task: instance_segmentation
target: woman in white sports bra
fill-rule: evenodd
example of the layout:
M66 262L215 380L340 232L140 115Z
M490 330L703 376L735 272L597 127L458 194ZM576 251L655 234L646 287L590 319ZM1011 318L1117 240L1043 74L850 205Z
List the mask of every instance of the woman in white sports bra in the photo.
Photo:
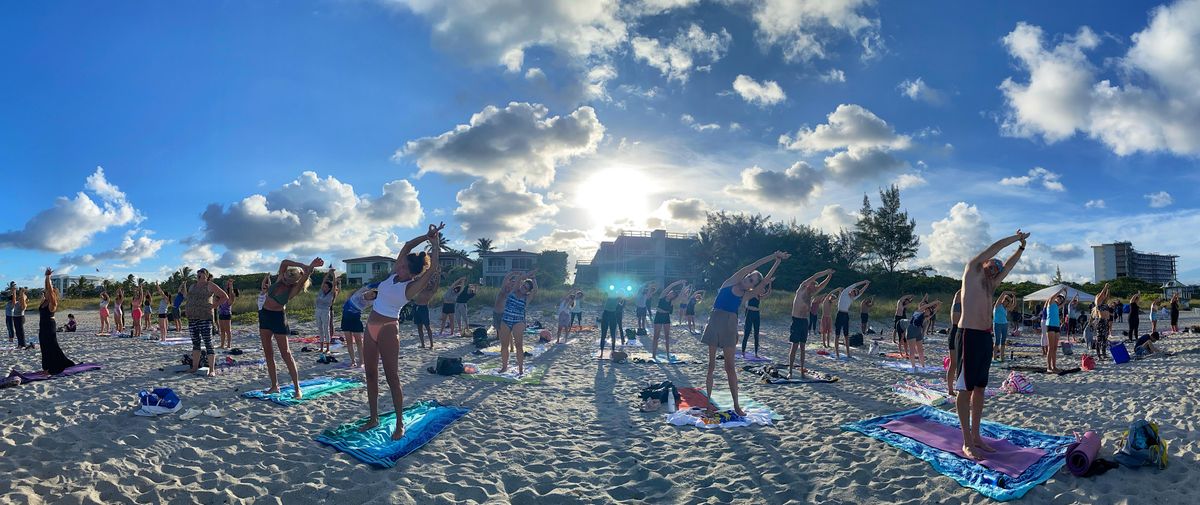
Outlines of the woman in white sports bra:
M438 264L440 246L439 233L445 226L443 222L436 225L430 225L426 234L415 238L406 243L394 263L391 275L379 283L377 295L366 325L366 337L363 342L363 353L370 415L368 420L358 431L367 431L378 426L378 367L382 356L385 377L387 381L396 415L396 425L391 438L396 441L403 437L403 396L398 374L399 342L399 312L408 302L425 288L429 282L437 282L434 270L429 266ZM415 247L429 241L430 253L410 253Z

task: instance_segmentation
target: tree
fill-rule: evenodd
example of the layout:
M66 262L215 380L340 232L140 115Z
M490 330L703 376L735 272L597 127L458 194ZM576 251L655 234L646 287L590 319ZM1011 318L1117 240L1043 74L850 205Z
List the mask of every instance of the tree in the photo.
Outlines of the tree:
M1056 265L1056 273L1051 282L1056 285L1062 283L1063 279L1061 270L1060 266Z
M542 251L537 258L538 282L540 286L551 287L561 286L565 283L567 276L568 255L566 252L549 250L551 251Z
M478 238L474 245L473 252L478 256L484 253L488 253L494 251L493 240L489 238Z
M857 230L856 234L861 242L862 251L890 274L894 273L900 264L915 257L919 246L919 239L915 232L916 223L901 207L899 188L894 185L880 191L880 207L871 210L868 202L864 202L864 212L856 225Z

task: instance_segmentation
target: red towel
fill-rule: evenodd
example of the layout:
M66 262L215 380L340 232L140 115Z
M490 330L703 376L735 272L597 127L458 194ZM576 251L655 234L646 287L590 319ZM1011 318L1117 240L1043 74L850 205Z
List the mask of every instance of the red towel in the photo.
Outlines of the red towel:
M678 388L681 398L681 402L677 407L681 410L686 410L690 408L696 407L704 409L715 409L715 407L704 393L697 388Z

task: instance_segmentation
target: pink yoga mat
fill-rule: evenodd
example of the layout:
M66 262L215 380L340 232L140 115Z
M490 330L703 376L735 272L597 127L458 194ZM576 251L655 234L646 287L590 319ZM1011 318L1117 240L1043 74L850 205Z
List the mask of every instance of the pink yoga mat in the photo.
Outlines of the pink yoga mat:
M20 372L13 370L9 376L20 376L23 382L28 382L46 380L56 377L66 376L88 371L101 369L101 365L94 363L81 363L65 369L60 374L50 375L42 371L30 372Z
M941 450L966 458L965 454L962 450L962 432L958 427L950 426L927 419L919 415L910 415L882 424L883 428ZM1047 453L1043 449L1019 447L1005 440L984 437L986 443L997 450L993 453L986 453L986 459L977 461L980 465L1016 478Z
M1087 431L1079 441L1071 444L1068 448L1066 460L1066 464L1071 473L1077 476L1082 476L1086 473L1095 459L1101 445L1101 437L1095 431Z

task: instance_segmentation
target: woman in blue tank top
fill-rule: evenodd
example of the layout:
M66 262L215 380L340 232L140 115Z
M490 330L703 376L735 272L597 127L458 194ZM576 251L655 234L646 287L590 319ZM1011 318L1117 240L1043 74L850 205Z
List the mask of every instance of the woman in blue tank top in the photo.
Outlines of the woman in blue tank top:
M739 402L734 352L738 335L738 313L743 297L757 295L770 284L781 261L790 257L788 253L778 251L738 270L720 286L714 301L709 321L700 340L709 347L706 381L706 393L711 397L713 386L713 378L718 347L723 351L724 365L734 406L734 411L739 415L744 415ZM756 270L769 262L774 262L765 276Z
M1066 288L1063 288L1047 301L1046 314L1046 324L1047 344L1046 355L1047 371L1051 373L1057 373L1057 350L1060 333L1061 320L1060 307L1065 301Z

